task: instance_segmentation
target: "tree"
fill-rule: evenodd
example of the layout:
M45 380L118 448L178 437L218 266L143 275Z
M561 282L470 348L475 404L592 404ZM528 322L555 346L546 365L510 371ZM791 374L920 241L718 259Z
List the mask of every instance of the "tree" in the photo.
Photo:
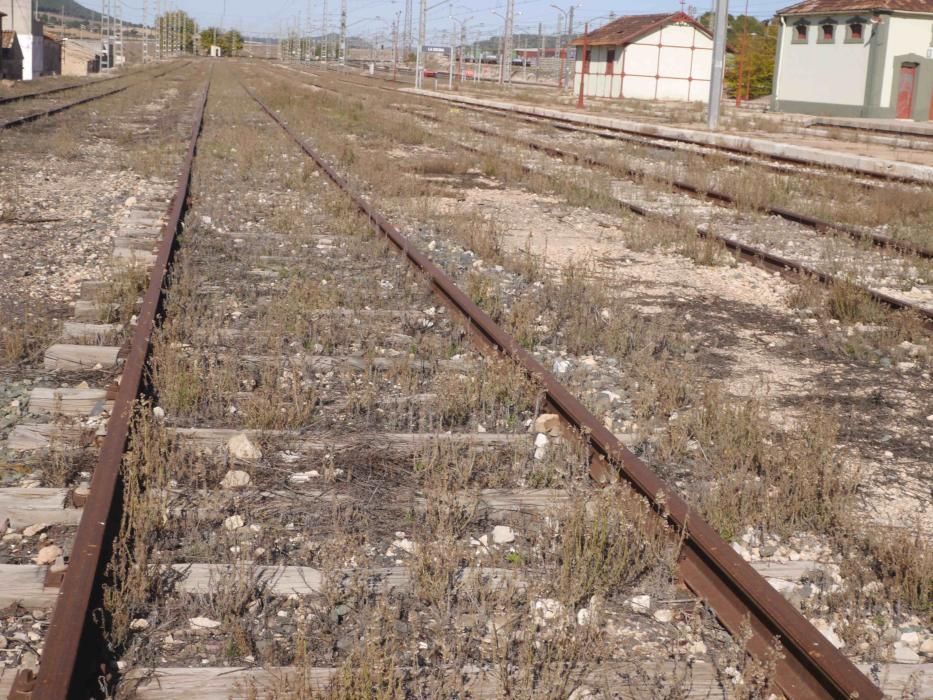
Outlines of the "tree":
M754 33L750 30L746 33L739 28L734 45L735 54L726 67L725 83L730 93L734 96L738 95L747 100L771 94L775 65L775 59L777 40L777 28L774 24L764 25L759 24L759 31Z
M777 28L773 22L763 21L751 16L742 15L734 16L729 14L727 25L727 44L730 52L726 59L726 67L724 80L728 93L734 97L739 91L741 82L741 99L754 99L771 93L775 60ZM709 11L697 18L699 22L713 31L714 14Z
M201 45L206 52L211 45L218 45L221 49L222 55L230 56L235 54L243 48L243 38L240 32L236 29L232 29L225 32L216 27L210 27L200 32Z

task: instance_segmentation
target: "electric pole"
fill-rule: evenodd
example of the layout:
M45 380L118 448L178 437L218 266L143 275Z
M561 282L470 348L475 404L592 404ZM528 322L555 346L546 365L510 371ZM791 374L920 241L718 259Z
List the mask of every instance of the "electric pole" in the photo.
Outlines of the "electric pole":
M511 84L511 66L513 47L513 34L514 12L514 0L508 0L506 20L505 36L503 52L504 54L504 62L507 78L507 82Z
M724 60L726 44L728 8L728 0L716 0L715 13L713 58L712 63L708 112L708 128L714 130L718 128L720 115L724 68Z
M327 23L327 4L326 0L322 0L322 35L323 40L322 53L322 58L326 66L328 50Z
M543 23L539 21L538 34L539 41L538 52L536 58L536 69L540 69L540 61L545 50L545 42L543 32Z
M413 20L412 13L412 0L406 0L404 14L404 19L402 39L402 48L405 53L404 60L406 60L411 51L412 31L412 24Z
M425 40L426 24L427 0L420 0L418 42L416 48L416 88L421 89L423 81L423 48Z
M346 65L347 40L346 32L347 30L347 0L341 0L340 27L340 61L341 65Z

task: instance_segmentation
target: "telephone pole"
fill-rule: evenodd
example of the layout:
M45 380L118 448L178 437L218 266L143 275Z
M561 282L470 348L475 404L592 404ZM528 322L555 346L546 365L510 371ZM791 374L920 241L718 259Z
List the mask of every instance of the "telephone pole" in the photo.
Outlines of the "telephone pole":
M714 24L714 40L707 122L709 129L714 130L718 128L721 108L721 98L722 94L727 28L728 6L728 0L716 0Z

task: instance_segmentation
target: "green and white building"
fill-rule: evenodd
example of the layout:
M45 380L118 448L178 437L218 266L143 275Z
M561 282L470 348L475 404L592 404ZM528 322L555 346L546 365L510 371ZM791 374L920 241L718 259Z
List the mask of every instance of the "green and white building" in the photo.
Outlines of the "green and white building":
M773 110L827 116L913 119L925 122L933 118L933 0L805 0L777 12L779 30L772 101Z

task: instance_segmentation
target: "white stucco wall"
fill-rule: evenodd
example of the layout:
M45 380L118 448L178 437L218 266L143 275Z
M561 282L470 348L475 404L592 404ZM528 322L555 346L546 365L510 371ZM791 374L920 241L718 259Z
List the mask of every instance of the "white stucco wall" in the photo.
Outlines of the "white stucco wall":
M591 47L591 59L585 85L585 94L600 97L619 97L640 99L687 100L707 101L708 97L713 41L690 25L669 25L625 47L615 47L615 58L610 76L606 74L607 51L613 47L599 46ZM574 91L579 91L582 66L582 49L575 65Z
M21 34L18 38L23 55L23 63L22 80L33 80L41 75L43 67L43 38L40 36L33 36Z
M890 108L893 85L896 72L894 64L894 57L909 54L917 54L925 58L927 49L933 45L933 16L909 16L893 15L886 19L890 24L888 31L888 38L880 100L880 106Z
M863 22L863 37L860 43L846 43L847 22L854 18L856 14L834 15L837 24L833 43L818 43L822 29L815 23L827 19L826 15L809 17L810 23L808 43L792 43L795 32L794 24L799 17L787 17L782 34L778 78L775 93L776 98L780 100L824 103L860 106L864 101L870 47L868 43L872 26L868 21Z

